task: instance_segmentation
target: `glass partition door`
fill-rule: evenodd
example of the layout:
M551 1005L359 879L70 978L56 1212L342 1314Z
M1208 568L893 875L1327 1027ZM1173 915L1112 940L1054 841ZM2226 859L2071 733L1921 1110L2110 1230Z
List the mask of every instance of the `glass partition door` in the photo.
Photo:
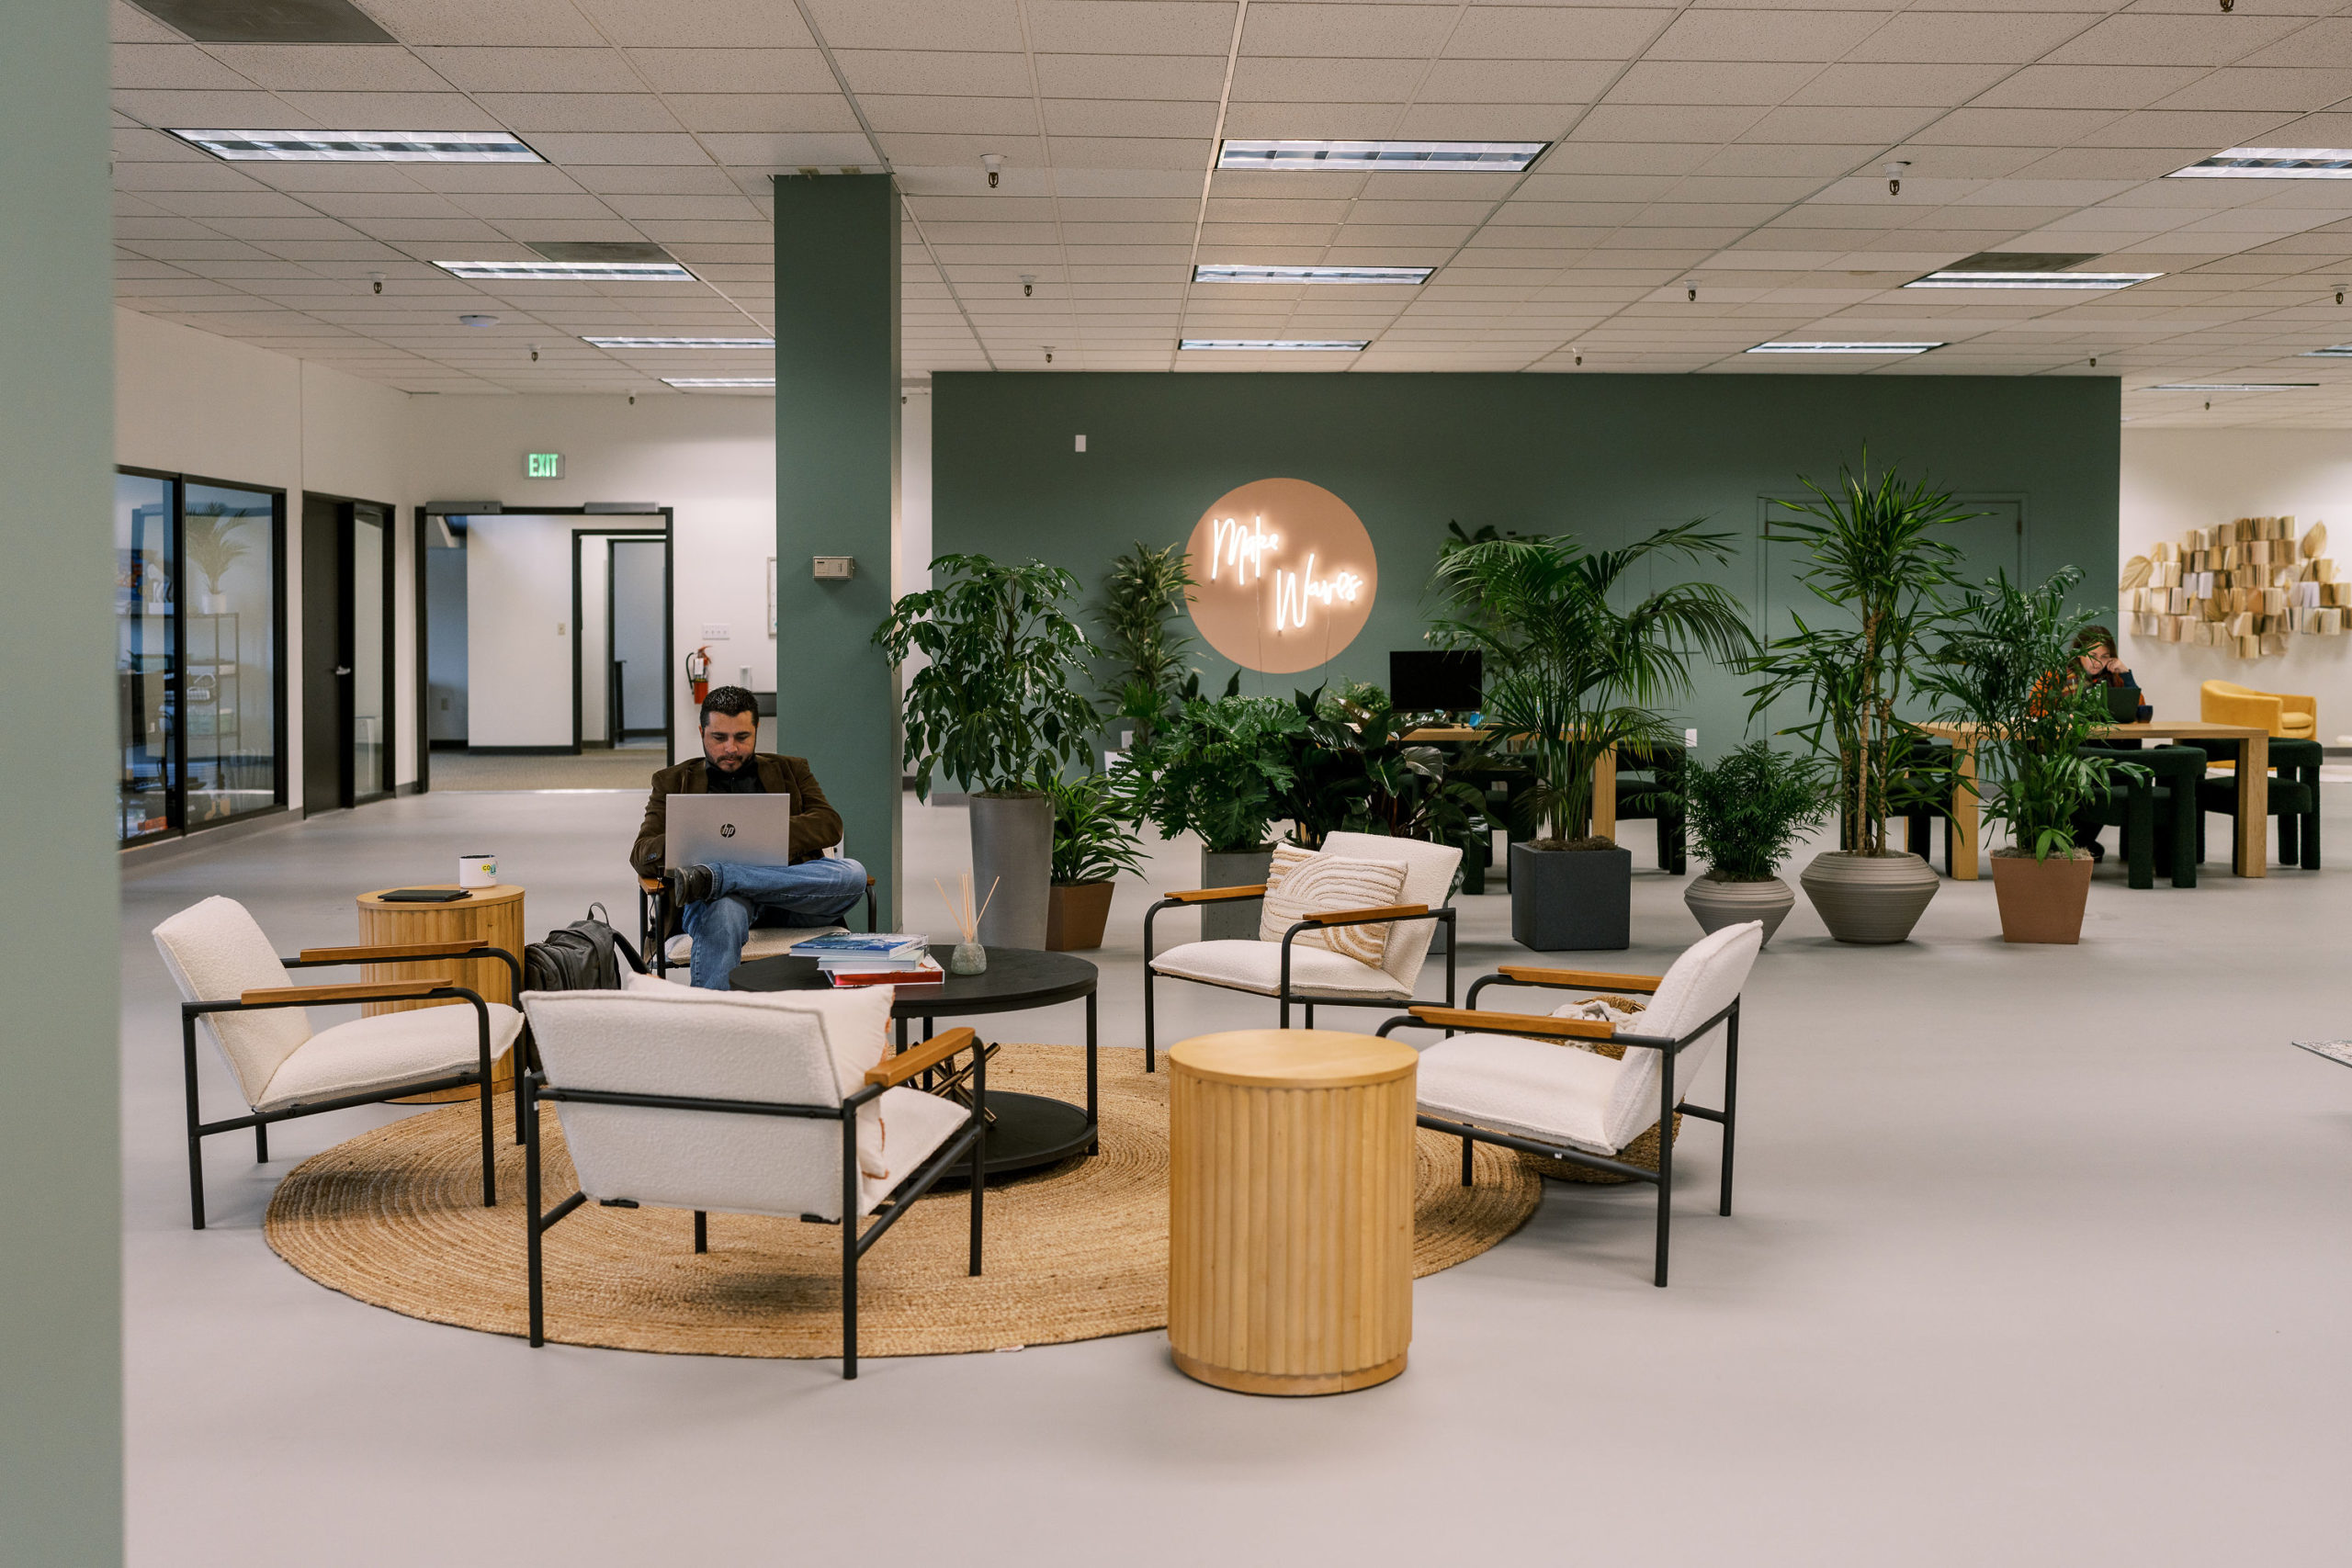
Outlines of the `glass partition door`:
M352 649L350 654L353 794L357 802L380 796L391 791L391 751L389 630L390 568L390 529L388 516L372 506L354 505L350 534Z
M166 833L178 827L176 727L172 686L175 676L174 542L177 486L173 479L119 473L115 498L116 595L119 731L120 749L118 821L119 838L126 843Z

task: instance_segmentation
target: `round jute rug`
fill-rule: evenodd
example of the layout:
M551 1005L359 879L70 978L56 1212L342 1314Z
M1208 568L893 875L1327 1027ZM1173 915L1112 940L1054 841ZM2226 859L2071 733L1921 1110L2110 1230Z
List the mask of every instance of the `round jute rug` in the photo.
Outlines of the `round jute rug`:
M1159 1329L1166 1325L1168 1122L1166 1073L1145 1076L1136 1052L1102 1054L1101 1153L989 1189L984 1276L965 1273L967 1196L959 1188L922 1200L860 1262L861 1355L956 1354ZM522 1149L501 1145L498 1207L480 1205L478 1122L469 1105L411 1116L350 1140L299 1165L279 1186L265 1219L268 1244L304 1275L356 1299L422 1319L518 1337L526 1330ZM588 1206L563 1220L545 1238L546 1334L560 1343L647 1351L782 1358L838 1357L840 1232L831 1226L753 1216L710 1214L707 1255L693 1253L690 1213ZM1474 1188L1459 1186L1459 1142L1419 1133L1414 1272L1424 1276L1476 1257L1518 1230L1539 1203L1542 1181L1515 1154L1478 1145ZM1076 1047L1012 1043L989 1064L990 1086L1084 1100L1083 1052ZM544 1200L549 1207L577 1189L553 1110L542 1111Z

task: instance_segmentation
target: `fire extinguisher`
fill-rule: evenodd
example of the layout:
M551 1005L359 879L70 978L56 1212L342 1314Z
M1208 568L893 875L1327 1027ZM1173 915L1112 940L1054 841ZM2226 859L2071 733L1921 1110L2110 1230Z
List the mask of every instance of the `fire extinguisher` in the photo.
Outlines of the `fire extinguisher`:
M710 660L706 644L687 655L684 663L693 701L698 705L706 700L707 694Z

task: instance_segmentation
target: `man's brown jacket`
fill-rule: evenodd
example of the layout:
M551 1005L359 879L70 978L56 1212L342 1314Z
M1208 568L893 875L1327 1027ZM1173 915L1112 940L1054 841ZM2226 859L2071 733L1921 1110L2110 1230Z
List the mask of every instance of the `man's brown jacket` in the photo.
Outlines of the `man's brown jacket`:
M760 753L753 758L764 793L791 796L790 852L794 863L817 857L824 849L842 840L843 826L841 818L830 805L804 758ZM696 757L654 773L644 818L629 858L641 877L659 878L663 872L667 796L675 794L708 794L706 759Z

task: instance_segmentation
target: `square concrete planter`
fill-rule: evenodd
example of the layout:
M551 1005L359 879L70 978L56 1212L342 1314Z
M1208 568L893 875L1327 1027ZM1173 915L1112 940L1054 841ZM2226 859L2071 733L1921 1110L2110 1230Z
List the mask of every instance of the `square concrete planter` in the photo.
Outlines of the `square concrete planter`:
M1538 850L1524 842L1510 845L1510 887L1513 941L1533 951L1623 950L1630 946L1631 852L1621 847L1605 850Z

